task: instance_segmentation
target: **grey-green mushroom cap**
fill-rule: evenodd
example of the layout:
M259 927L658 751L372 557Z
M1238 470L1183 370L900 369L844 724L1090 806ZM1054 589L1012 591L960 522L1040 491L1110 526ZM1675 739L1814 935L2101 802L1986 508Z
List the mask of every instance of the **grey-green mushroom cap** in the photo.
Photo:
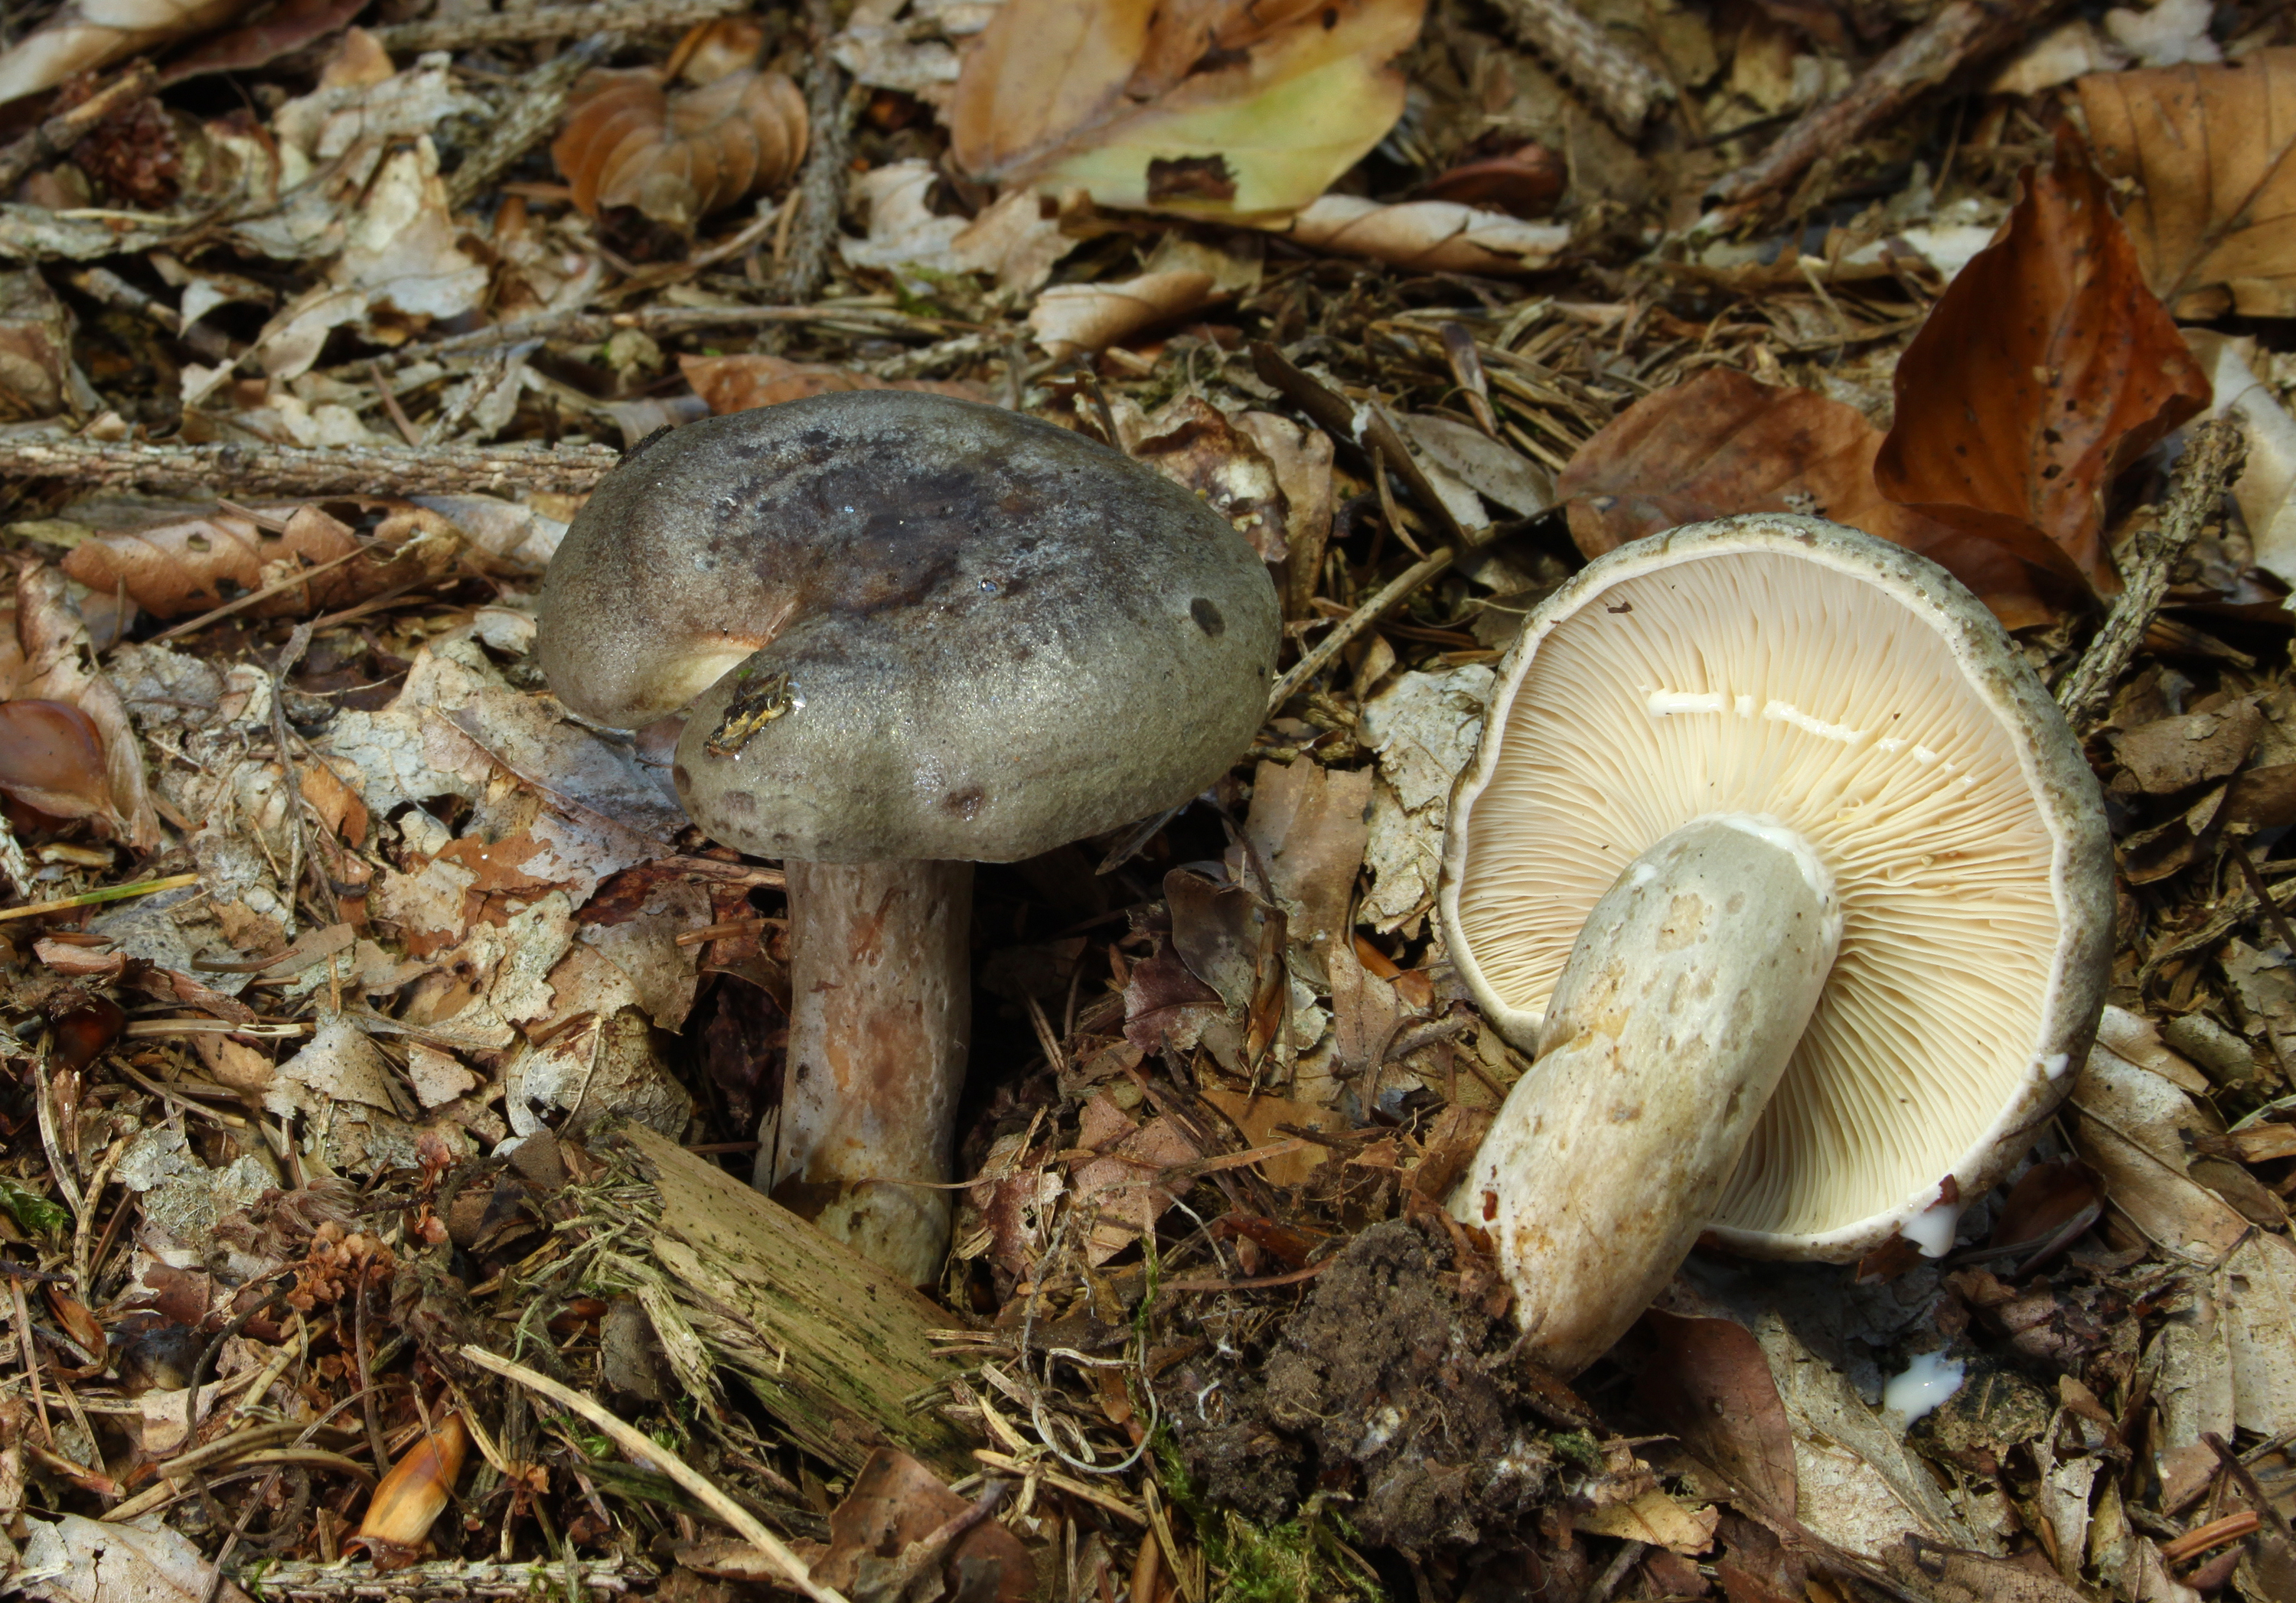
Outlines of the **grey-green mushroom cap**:
M1280 611L1266 568L1246 542L1191 493L1096 442L1021 414L940 396L890 391L834 394L698 422L640 448L602 484L570 527L543 585L538 656L554 691L575 711L605 724L632 728L685 710L673 777L691 816L715 838L765 855L838 863L912 858L1013 861L1172 806L1210 785L1247 748L1262 718L1280 634Z

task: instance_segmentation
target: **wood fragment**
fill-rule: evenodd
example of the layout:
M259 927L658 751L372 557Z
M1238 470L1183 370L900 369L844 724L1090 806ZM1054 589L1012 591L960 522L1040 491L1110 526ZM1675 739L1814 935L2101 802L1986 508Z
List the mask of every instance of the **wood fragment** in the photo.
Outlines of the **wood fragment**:
M419 449L386 446L318 448L234 443L194 446L71 438L0 443L0 478L62 479L97 489L140 489L155 494L211 495L221 485L242 495L399 496L450 494L511 494L520 491L586 492L620 461L620 452L595 444L537 448L513 446L434 446Z
M572 1558L521 1563L457 1559L426 1562L383 1573L367 1562L266 1561L260 1573L261 1595L268 1599L321 1603L331 1599L451 1599L559 1596L567 1586L606 1597L618 1597L655 1578L651 1573L616 1558Z
M2166 595L2171 573L2237 476L2246 451L2245 438L2234 422L2217 418L2194 428L2176 466L2168 500L2153 533L2137 536L2131 570L2124 576L2124 588L2104 625L2057 689L2056 699L2076 732L2086 737L2103 714L2113 688L2133 658Z
M1497 0L1497 8L1513 34L1547 60L1567 81L1587 96L1603 114L1630 139L1638 135L1658 104L1674 97L1673 89L1660 74L1617 45L1602 29L1567 0Z
M622 1134L652 1173L663 1208L652 1250L695 1328L748 1385L793 1440L849 1472L856 1472L876 1445L893 1445L952 1476L967 1468L967 1441L953 1424L933 1411L910 1409L906 1400L946 1383L957 1367L934 1355L931 1332L948 1321L948 1312L817 1231L790 1210L658 1134L633 1125Z
M598 0L594 4L561 4L475 12L448 19L389 25L372 30L383 49L394 54L459 50L482 45L538 41L603 32L667 31L749 10L749 0Z
M148 58L133 61L114 81L81 103L47 119L29 133L0 148L0 193L11 192L34 168L68 154L94 128L115 112L150 95L154 85L156 71Z
M849 179L852 130L858 109L849 90L849 78L831 54L831 41L837 30L827 0L809 0L808 15L814 35L814 61L807 77L808 151L794 199L789 249L772 279L776 299L800 303L811 300L827 280Z
M1734 209L1731 222L1780 197L1816 160L1847 149L1952 75L2030 37L2063 0L1955 0L1918 26L1880 58L1842 94L1806 112L1754 161L1721 179L1710 197Z

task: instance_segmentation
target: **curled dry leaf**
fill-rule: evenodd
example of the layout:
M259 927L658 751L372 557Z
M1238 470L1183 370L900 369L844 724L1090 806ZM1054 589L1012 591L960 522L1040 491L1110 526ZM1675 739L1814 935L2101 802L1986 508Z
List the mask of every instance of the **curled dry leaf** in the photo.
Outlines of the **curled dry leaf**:
M51 417L68 409L92 412L99 402L74 364L70 349L76 320L36 269L27 269L0 274L0 421L16 421Z
M715 357L680 356L679 366L696 394L708 403L712 414L721 415L835 391L895 388L927 392L985 402L992 398L983 387L961 381L886 380L868 373L827 364L798 363L768 355L752 354Z
M43 813L60 818L94 818L119 827L105 768L102 742L94 724L78 707L62 702L40 699L16 699L0 703L0 791Z
M70 77L221 24L245 9L249 0L72 0L0 55L0 103L55 86Z
M1372 148L1402 114L1406 80L1389 62L1417 37L1425 0L1336 0L1326 5L1260 7L1223 0L1158 12L1143 0L1083 7L1064 0L1007 0L966 60L949 112L954 156L974 176L1058 191L1082 188L1101 204L1230 217L1277 216L1303 208Z
M2077 85L2099 165L2115 180L2134 180L2137 192L2124 217L2147 283L2181 317L2210 317L2233 308L2247 315L2296 316L2296 47L2256 51L2236 65L2175 67L2085 77Z
M348 527L315 505L295 508L276 535L268 535L250 518L222 513L130 532L102 535L74 548L62 563L66 574L102 594L123 586L136 604L163 618L202 611L313 567L356 553L362 544ZM376 582L388 569L382 563L352 560L247 609L250 617L303 616L320 609L343 606L398 581L397 577Z
M1568 183L1568 164L1561 155L1534 142L1514 151L1453 167L1423 185L1423 198L1502 212L1519 218L1531 218L1549 214L1561 200Z
M2166 310L2145 285L2129 237L2112 207L2107 184L2070 141L2052 161L2028 174L2004 237L1969 262L1937 304L1896 367L1896 420L1874 462L1875 482L1889 499L1969 535L1989 540L2038 568L2079 577L2099 596L2120 588L2104 544L2105 495L2116 476L2148 447L2208 405L2212 389Z
M425 1434L391 1468L376 1488L355 1540L367 1546L379 1569L403 1567L416 1557L434 1521L446 1507L467 1452L468 1435L460 1412L450 1415L437 1429Z
M1365 257L1417 270L1503 274L1545 268L1569 242L1570 230L1565 225L1524 222L1509 215L1439 199L1383 205L1357 197L1327 193L1291 220L1284 233L1296 242L1319 249Z
M671 92L665 75L651 68L588 74L565 126L552 147L553 159L572 186L575 204L588 217L625 205L670 228L689 232L702 217L787 181L804 156L808 128L804 98L786 75L745 67L698 88Z
M1058 285L1044 291L1028 318L1038 343L1056 359L1082 351L1098 351L1155 324L1200 310L1218 297L1211 274L1190 269L1145 274L1120 282Z
M55 567L35 562L21 568L16 582L14 631L21 660L12 663L15 695L72 705L86 716L100 737L111 796L127 842L137 852L153 851L161 842L160 822L149 792L143 749L119 691L96 661L86 626L74 609L65 577Z
M1717 368L1640 400L1581 446L1557 483L1575 543L1590 557L1678 524L1744 511L1797 511L1829 518L1919 551L1955 572L2012 628L2048 621L2054 615L2031 569L2006 551L1882 498L1873 469L1883 436L1857 410L1800 388L1766 386L1734 370Z

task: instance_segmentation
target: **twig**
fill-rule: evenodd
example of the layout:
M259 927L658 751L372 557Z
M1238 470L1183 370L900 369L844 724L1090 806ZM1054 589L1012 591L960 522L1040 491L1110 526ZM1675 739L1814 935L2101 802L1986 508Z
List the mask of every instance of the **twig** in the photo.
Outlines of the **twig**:
M1843 151L1956 72L2027 37L2062 0L1955 0L1908 34L1877 61L1844 94L1806 112L1752 163L1724 177L1710 193L1721 204L1747 210L1784 190L1822 156Z
M2238 1483L2255 1512L2285 1542L2296 1542L2296 1531L2292 1531L2290 1522L2267 1495L2245 1463L2228 1446L2218 1433L2205 1432L2202 1438L2218 1459L2226 1470Z
M1441 546L1400 575L1341 621L1280 679L1270 692L1268 713L1273 716L1294 693L1330 663L1349 641L1376 622L1387 611L1450 566L1456 555L1452 546Z
M585 71L606 60L622 43L621 34L602 30L531 70L508 86L502 117L488 132L483 143L465 156L447 181L449 210L461 210L473 204L503 174L557 127L578 79ZM526 20L548 14L541 10L484 14L444 24L416 24L412 27L459 27L472 20L491 23ZM627 8L602 4L562 8L591 20L585 26L598 27L597 17ZM741 8L729 3L718 8L726 12Z
M598 445L536 448L511 446L430 446L421 449L388 446L316 448L236 443L193 446L76 439L0 443L0 478L64 479L92 487L185 495L212 494L218 485L245 495L400 496L427 494L507 494L522 490L578 493L593 488L620 460L620 452Z
M156 71L147 58L134 61L117 79L77 106L45 119L37 127L0 149L0 193L11 192L34 168L69 153L78 142L112 113L147 96L152 91Z
M750 0L597 0L588 4L553 5L472 14L442 20L404 23L376 29L374 34L385 51L398 54L560 38L603 31L639 32L678 29L750 9Z
M370 548L362 546L239 597L154 635L150 643L158 644L198 631L220 619L287 591L304 585L317 576L369 553Z
M1603 30L1566 0L1499 0L1497 8L1515 36L1547 59L1565 78L1588 96L1606 117L1631 139L1638 135L1657 103L1673 97L1673 89L1661 76L1619 47Z
M570 1583L577 1589L616 1597L628 1591L635 1582L652 1581L652 1575L611 1557L514 1563L457 1559L428 1562L381 1574L369 1563L290 1560L265 1565L260 1577L263 1596L313 1603L327 1599L403 1598L458 1599L476 1597L521 1599L550 1594Z
M144 881L100 888L54 900L0 910L0 921L43 915L150 894L198 883L200 876L194 871Z
M184 325L177 309L156 299L107 268L98 266L70 274L69 282L78 290L105 304L152 321L176 336L192 351L209 362L231 362L235 355L232 344L222 333L201 322Z
M529 1368L503 1358L473 1344L459 1348L463 1357L482 1368L516 1382L571 1411L606 1434L633 1461L660 1469L769 1558L790 1578L791 1585L821 1603L848 1603L838 1591L814 1580L806 1563L746 1509L673 1453L595 1402Z
M847 75L831 55L830 42L837 29L826 0L809 0L808 15L814 35L814 60L807 79L809 146L798 187L788 256L774 278L776 298L800 303L812 300L827 279L848 182L853 119L857 110L849 95Z
M2172 572L2240 470L2246 449L2245 438L2233 421L2217 418L2194 428L2176 466L2169 495L2154 534L2138 536L2131 570L2106 622L2057 690L2057 701L2077 733L2086 736L2103 713L2112 690L2134 657L2165 597Z

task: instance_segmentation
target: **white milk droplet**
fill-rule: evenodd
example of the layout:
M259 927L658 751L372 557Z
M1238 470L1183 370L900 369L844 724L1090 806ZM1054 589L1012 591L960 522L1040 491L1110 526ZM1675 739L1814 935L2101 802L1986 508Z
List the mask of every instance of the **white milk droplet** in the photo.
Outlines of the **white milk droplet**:
M1906 1370L1890 1380L1885 1386L1882 1401L1884 1410L1898 1416L1907 1427L1948 1400L1961 1387L1965 1367L1960 1359L1948 1359L1942 1351L1915 1355Z

